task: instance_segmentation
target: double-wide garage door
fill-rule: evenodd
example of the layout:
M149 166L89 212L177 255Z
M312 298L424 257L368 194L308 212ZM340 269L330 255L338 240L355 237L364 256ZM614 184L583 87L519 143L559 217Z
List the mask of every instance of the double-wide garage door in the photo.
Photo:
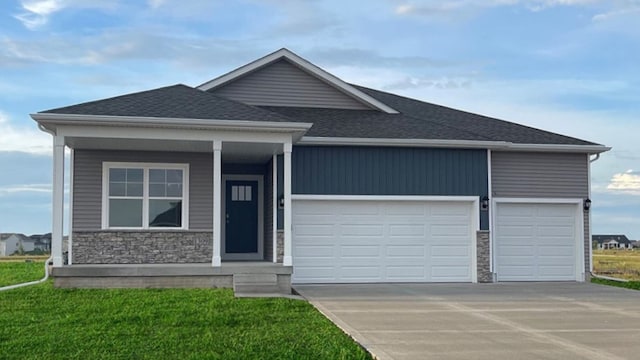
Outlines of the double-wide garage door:
M581 265L578 247L582 242L582 233L580 229L579 209L577 204L546 203L497 203L494 228L495 254L495 270L498 281L572 281L577 280L577 268Z
M475 234L473 202L443 201L338 200L294 200L293 205L293 283L415 282L472 282L472 269L475 263L473 247Z

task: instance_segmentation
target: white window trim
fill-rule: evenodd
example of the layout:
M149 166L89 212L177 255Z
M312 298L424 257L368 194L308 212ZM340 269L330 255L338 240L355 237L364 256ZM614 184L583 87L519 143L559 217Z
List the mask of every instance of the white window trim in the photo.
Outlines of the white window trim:
M128 162L103 162L102 171L102 230L141 230L156 231L179 230L187 230L189 222L189 164L173 163ZM143 169L143 205L142 209L143 213L142 223L143 227L109 227L109 168L138 168ZM149 181L148 177L149 169L171 169L183 171L182 215L182 227L150 227L148 224L148 205L151 198L149 195L148 185Z

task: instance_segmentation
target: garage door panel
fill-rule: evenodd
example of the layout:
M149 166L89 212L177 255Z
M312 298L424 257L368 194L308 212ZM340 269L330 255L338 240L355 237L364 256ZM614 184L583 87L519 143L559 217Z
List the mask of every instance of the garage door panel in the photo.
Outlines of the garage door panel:
M374 201L340 200L323 201L311 200L295 200L293 213L294 233L293 245L295 249L308 246L310 242L319 241L324 245L332 245L332 266L325 262L330 250L322 247L322 261L313 258L312 248L295 252L293 282L413 282L436 281L471 281L471 246L475 233L471 230L472 203L459 203L412 201ZM322 202L324 211L330 203L334 214L332 224L324 224L332 228L332 235L327 236L328 230L313 223L313 217L305 214L314 212L305 210L300 217L298 210L316 206ZM438 278L433 278L433 267L439 268ZM312 273L317 270L323 272L316 278ZM316 217L321 221L327 221L329 217ZM311 231L298 228L302 227L311 227ZM447 274L445 268L449 268L453 271ZM329 276L326 271L331 271L333 275ZM300 258L296 254L305 255Z
M384 228L382 225L362 224L346 224L338 227L340 234L344 236L357 237L361 237L382 236L384 232Z
M294 226L294 234L300 236L308 235L317 236L334 236L334 226L326 224L327 225L319 224L305 224L303 223L298 226Z
M340 246L340 257L350 257L354 258L359 257L372 257L379 258L381 254L380 246Z
M414 245L389 245L385 247L385 254L387 258L407 258L407 259L415 257L421 258L421 259L425 257L425 245L419 244Z
M538 247L538 255L543 256L553 257L562 256L570 258L574 257L575 248L571 246L548 246L544 247Z
M442 224L434 224L430 226L429 232L431 236L441 236L450 237L455 236L467 238L469 233L469 228L466 226L460 226L462 221L456 223Z
M387 279L391 280L408 281L406 280L424 281L429 277L424 266L422 265L410 266L388 266L385 268L386 274Z
M431 246L431 255L434 257L446 256L445 257L457 256L466 258L470 256L470 248L467 246L462 245L462 246L445 245L443 246Z
M335 256L334 251L334 246L332 245L325 246L319 245L300 245L295 248L294 255L296 257L314 257L321 258L323 257L332 258Z
M510 237L517 238L534 237L536 232L536 226L527 223L519 224L515 224L510 221L508 225L504 224L500 224L496 226L496 230L507 239L512 238Z
M389 232L389 236L405 236L420 237L420 238L425 237L426 229L424 224L388 224Z
M510 203L498 203L496 207L496 221L494 238L496 255L496 270L498 281L557 281L576 280L576 245L579 230L576 225L576 204L537 203L516 204ZM520 215L531 214L528 218Z
M433 280L440 281L458 281L454 279L465 278L470 278L470 270L468 266L431 266L431 275Z

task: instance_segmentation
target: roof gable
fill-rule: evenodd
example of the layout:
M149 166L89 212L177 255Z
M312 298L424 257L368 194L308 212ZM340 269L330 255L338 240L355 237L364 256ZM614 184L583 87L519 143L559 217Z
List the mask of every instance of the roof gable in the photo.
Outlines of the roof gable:
M253 105L272 106L287 106L317 108L330 108L364 110L378 110L388 113L398 113L394 109L325 71L286 49L281 49L275 52L201 85L197 88L225 97Z

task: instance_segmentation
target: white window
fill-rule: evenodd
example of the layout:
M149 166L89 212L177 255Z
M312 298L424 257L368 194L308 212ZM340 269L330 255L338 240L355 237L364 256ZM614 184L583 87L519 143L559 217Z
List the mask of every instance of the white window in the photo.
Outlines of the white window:
M134 229L177 228L186 229L188 222L188 164L136 163L119 163L103 162L103 190L102 223L104 229Z

